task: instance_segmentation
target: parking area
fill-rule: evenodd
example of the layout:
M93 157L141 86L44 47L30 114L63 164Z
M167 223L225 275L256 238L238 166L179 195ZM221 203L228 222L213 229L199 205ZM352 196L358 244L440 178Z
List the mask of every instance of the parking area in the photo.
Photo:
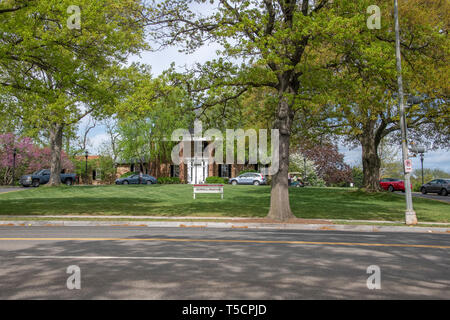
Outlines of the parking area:
M414 197L418 197L428 199L444 201L445 202L450 203L450 196L443 196L433 193L424 194L417 192L413 192L412 195ZM396 192L396 193L401 195L405 195L405 193L400 192Z
M0 194L3 193L11 192L16 191L25 190L25 188L19 187L10 187L0 186Z

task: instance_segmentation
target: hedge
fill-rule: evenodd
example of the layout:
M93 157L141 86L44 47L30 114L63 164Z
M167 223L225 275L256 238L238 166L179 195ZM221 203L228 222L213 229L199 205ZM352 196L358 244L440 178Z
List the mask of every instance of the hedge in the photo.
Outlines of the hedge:
M219 177L215 176L209 176L211 177L207 177L205 181L206 183L210 183L227 184L228 182L228 178Z
M181 182L180 178L178 177L161 177L157 179L159 184L180 184Z

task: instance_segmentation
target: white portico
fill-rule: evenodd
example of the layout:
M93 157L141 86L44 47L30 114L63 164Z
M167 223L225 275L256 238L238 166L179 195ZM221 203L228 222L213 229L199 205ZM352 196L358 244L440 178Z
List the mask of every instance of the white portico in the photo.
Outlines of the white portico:
M208 168L209 162L207 158L203 158L199 157L200 158L188 158L186 159L187 167L187 182L190 184L198 184L205 183L205 181L208 176Z

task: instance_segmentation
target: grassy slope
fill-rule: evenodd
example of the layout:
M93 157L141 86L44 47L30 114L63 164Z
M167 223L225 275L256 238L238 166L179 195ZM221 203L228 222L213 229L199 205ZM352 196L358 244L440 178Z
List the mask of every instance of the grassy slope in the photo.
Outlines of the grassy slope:
M44 187L17 192L0 194L0 215L14 214L23 215L85 214L106 215L154 215L177 216L200 216L263 217L267 214L270 203L270 187L238 186L225 186L224 201L216 194L198 195L196 200L192 200L192 187L185 185L167 185L139 186L130 185L128 186L85 186L50 188ZM402 196L387 193L369 194L349 189L329 188L292 188L290 193L292 210L297 217L306 218L351 219L399 221L404 219L405 202ZM450 222L450 204L430 200L414 198L414 207L420 221L441 222Z

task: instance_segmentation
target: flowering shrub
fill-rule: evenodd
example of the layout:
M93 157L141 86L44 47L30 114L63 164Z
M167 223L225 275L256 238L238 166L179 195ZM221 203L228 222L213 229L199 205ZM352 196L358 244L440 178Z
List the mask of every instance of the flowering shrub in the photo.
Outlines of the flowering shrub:
M10 184L12 179L12 172L14 157L14 149L16 149L15 168L15 175L16 179L22 175L27 174L46 168L50 168L51 162L51 150L47 147L42 148L33 143L32 139L28 137L19 137L11 133L8 133L0 135L0 185ZM64 152L61 153L61 161L62 169L69 171L73 170L73 165L72 163Z

